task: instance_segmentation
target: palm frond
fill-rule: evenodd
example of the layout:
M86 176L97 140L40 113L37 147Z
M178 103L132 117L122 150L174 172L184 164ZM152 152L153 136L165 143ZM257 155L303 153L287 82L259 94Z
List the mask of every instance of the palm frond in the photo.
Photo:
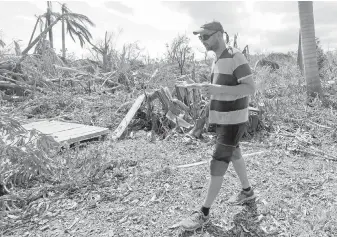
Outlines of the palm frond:
M73 24L72 25L76 28L78 29L76 30L82 33L88 38L92 38L92 36L88 29L87 30L86 26L84 26L75 21L71 23Z
M76 34L76 31L68 21L66 21L67 27L67 31L75 43L76 41L73 36L73 34Z
M95 26L94 22L93 22L86 16L82 14L74 13L69 13L68 17L74 20L78 20L82 22L84 24L89 24L89 25L94 27Z

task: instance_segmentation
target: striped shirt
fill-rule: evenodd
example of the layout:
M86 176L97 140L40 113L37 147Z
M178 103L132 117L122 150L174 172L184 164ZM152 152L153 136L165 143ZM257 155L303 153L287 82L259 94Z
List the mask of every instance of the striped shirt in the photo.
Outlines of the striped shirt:
M241 81L251 77L252 73L247 61L243 54L238 49L228 48L223 51L218 60L214 61L212 66L211 81L212 84L231 86L235 86L241 83ZM209 114L209 123L216 125L227 125L244 123L248 121L248 109L249 99L248 95L239 94L234 96L224 93L225 94L211 95L211 98Z

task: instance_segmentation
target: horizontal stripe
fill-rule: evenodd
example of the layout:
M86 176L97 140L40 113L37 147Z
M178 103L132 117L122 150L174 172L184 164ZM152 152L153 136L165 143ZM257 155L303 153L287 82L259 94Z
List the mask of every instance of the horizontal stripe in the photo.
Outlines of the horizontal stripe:
M251 70L248 64L246 63L247 64L243 64L239 66L234 70L233 74L239 81L239 79L247 76L252 74Z
M234 65L233 63L234 69L234 70L238 67L244 64L248 64L248 62L244 55L240 52L238 52L234 54L233 59Z
M231 124L236 124L243 123L248 121L248 108L245 109L231 112L219 112L211 110L210 109L209 116L209 123L212 124L224 124L222 125Z
M231 95L224 93L220 93L222 94L212 95L210 97L211 100L228 101L232 101L248 96L246 95Z
M213 84L222 85L233 86L238 85L238 81L237 80L233 75L229 74L211 73L214 74L212 78L212 82Z
M240 84L243 80L252 79L252 74L246 76L244 77L240 77L242 78L238 79L238 81Z
M212 110L220 112L226 112L242 110L243 109L248 108L249 100L247 96L233 101L227 101L211 100L210 105L210 110Z
M232 58L222 58L217 61L217 62L214 66L212 72L215 73L229 74L233 74L234 64L234 62Z

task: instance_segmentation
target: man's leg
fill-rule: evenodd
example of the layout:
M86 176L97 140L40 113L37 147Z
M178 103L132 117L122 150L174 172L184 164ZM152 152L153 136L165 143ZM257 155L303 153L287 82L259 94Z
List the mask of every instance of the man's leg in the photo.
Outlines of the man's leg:
M221 188L224 177L223 177L228 167L228 163L227 163L223 161L214 160L214 158L211 162L211 168L210 166L211 172L211 178L208 189L207 195L203 205L203 207L208 208L210 208L217 196Z
M240 148L236 148L234 152L233 153L232 161L234 169L237 174L238 175L243 189L246 189L250 187L250 185L247 174L247 171L244 159L242 157Z
M231 203L235 203L239 204L244 203L244 202L255 198L255 195L253 190L250 185L247 174L247 170L246 167L245 162L241 154L241 150L238 146L233 153L231 160L233 164L235 172L236 172L239 177L242 187L242 189L239 194L236 195L230 198L229 201Z
M208 189L207 195L205 199L204 203L200 210L194 211L189 217L182 221L181 225L184 229L189 230L194 230L206 224L209 220L209 210L217 196L221 188L223 180L223 177L228 168L233 149L228 150L227 146L221 144L217 144L210 165L210 170L211 178ZM223 156L219 156L220 153Z

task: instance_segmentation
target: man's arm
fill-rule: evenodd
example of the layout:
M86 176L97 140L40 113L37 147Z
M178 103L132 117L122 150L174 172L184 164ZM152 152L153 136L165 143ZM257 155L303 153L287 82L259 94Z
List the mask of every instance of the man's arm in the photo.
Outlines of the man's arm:
M228 86L212 84L209 84L210 88L210 93L214 95L217 95L224 94L236 96L237 95L241 95L246 96L255 94L256 88L251 74L250 76L248 76L241 81L241 83L235 86Z
M239 84L235 86L229 86L212 84L210 91L211 94L216 95L224 94L236 96L245 96L252 95L254 94L256 89L251 70L246 59L242 53L240 52L239 52L234 55L233 60L234 61L233 65L234 69L233 74L237 79Z

